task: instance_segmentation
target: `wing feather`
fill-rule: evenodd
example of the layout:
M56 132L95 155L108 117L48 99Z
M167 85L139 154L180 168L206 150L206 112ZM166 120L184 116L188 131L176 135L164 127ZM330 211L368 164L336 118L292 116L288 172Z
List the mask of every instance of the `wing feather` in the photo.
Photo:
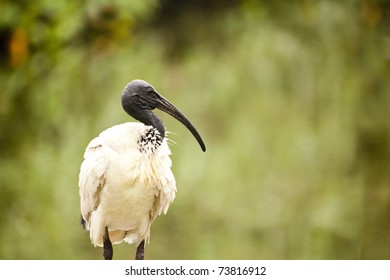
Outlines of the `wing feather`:
M100 143L98 138L93 139L86 149L84 156L84 160L82 164L80 169L79 180L79 190L81 201L81 212L82 216L86 223L86 228L89 229L90 223L90 216L93 211L97 208L100 202L100 193L105 184L105 174L107 170L108 166L108 160L104 152L103 146Z

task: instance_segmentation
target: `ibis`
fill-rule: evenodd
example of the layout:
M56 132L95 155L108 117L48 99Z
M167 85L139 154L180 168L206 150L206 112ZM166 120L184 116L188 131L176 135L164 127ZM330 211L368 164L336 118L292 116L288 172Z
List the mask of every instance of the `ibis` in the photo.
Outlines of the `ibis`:
M176 194L176 183L171 168L170 150L167 143L166 132L163 122L153 110L156 108L172 116L185 125L198 142L202 150L206 150L205 144L196 129L184 114L171 103L157 92L150 84L142 80L134 80L127 84L121 95L121 101L124 112L140 122L129 122L113 126L103 131L89 143L85 151L79 174L79 190L81 205L81 222L83 226L90 234L91 243L95 246L103 247L103 259L113 259L113 244L117 244L123 241L137 246L135 259L144 260L144 246L149 243L151 225L157 216L166 213Z

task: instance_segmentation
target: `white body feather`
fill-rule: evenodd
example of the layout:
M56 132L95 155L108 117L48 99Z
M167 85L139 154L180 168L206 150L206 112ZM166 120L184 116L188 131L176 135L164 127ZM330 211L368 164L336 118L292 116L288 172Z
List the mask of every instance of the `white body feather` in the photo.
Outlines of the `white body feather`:
M140 139L154 128L140 123L124 123L110 128L104 131L96 138L91 141L86 149L80 171L79 180L79 187L81 202L81 212L86 224L86 229L90 231L91 242L96 246L103 246L103 237L107 226L109 233L109 237L112 243L119 243L124 240L129 243L139 243L143 240L148 243L150 235L150 227L156 216L167 212L170 203L175 199L176 185L171 169L170 151L166 139L162 139L161 145L157 147L149 143L140 144Z

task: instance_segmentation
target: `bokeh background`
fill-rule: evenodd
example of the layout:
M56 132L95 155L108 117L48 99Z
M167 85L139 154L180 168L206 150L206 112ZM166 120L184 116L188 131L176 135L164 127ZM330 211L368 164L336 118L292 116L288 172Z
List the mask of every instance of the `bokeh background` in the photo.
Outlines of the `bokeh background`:
M388 1L375 0L313 1L198 0L194 1L164 0L34 1L2 0L0 7L0 259L101 259L102 249L91 246L88 233L83 231L79 223L78 173L85 147L101 131L116 124L133 120L122 111L119 94L128 82L136 78L147 80L162 94L184 112L197 127L207 146L207 152L203 153L187 129L171 117L159 112L171 134L173 169L177 181L178 193L166 216L159 217L152 226L151 244L146 248L146 259L390 259L390 5ZM133 259L136 246L123 243L114 247L114 259Z

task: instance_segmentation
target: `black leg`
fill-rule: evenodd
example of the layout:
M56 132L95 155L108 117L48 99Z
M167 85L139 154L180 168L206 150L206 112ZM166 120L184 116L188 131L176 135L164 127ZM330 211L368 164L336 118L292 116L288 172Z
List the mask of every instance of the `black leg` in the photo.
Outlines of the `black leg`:
M113 249L112 244L109 238L108 228L106 226L105 230L105 234L103 238L103 243L104 247L103 248L103 255L105 260L112 260L113 254Z
M144 260L144 240L142 240L142 242L138 245L136 253L136 255L135 259L138 260Z

